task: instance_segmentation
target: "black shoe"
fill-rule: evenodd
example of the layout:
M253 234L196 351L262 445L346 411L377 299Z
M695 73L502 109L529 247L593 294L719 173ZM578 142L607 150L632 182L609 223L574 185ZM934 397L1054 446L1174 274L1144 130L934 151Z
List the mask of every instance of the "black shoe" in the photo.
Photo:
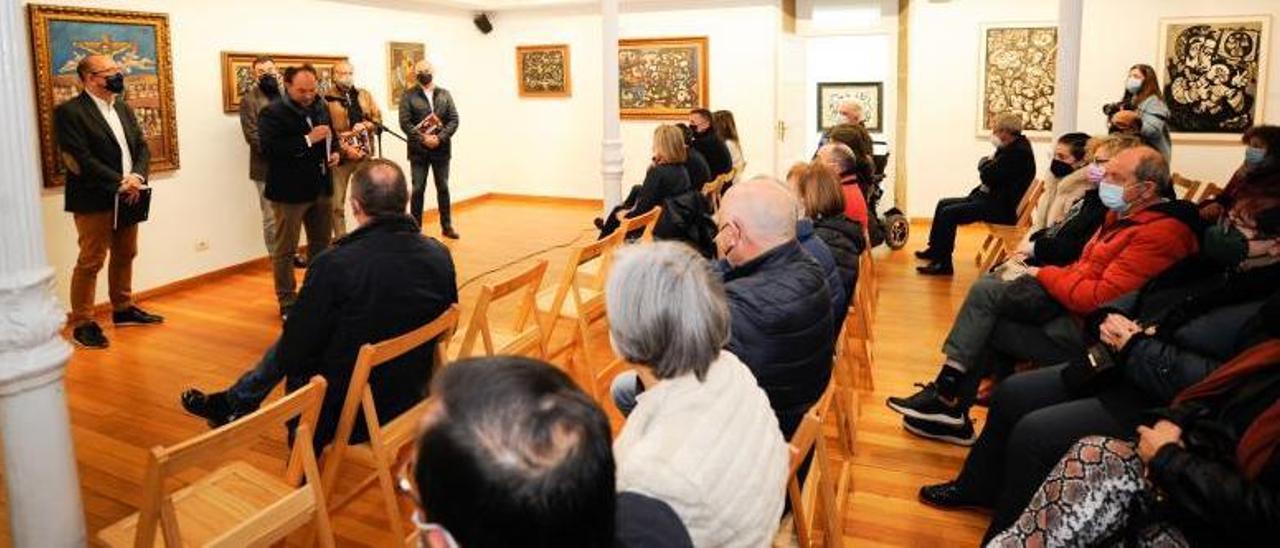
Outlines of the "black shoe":
M929 248L924 248L926 249L914 251L914 257L920 260L924 260L933 261L935 253Z
M917 267L916 269L919 274L933 276L948 276L953 275L954 271L951 262L941 262L935 260L924 266Z
M205 419L210 428L218 428L244 415L235 411L229 400L226 392L217 392L208 394L196 389L188 389L181 394L181 404L187 412Z
M89 322L73 328L72 340L78 347L89 349L104 349L109 347L109 342L96 322Z
M973 445L978 436L971 419L966 415L961 426L950 426L929 421L915 419L909 416L904 417L903 426L905 430L917 436L967 447Z
M290 315L293 307L293 305L284 305L280 307L280 313L281 321L283 322L287 321L288 316Z
M924 486L919 490L918 498L923 504L942 509L985 509L989 507L975 498L968 495L961 489L957 482L952 481L947 483Z
M144 311L136 306L132 306L127 309L120 311L114 312L112 316L113 324L118 327L125 326L130 326L151 325L164 323L164 317L157 315L148 313Z
M454 230L454 229L450 227L448 228L444 228L442 231L443 236L447 238L456 240L460 238L459 233Z
M599 217L593 219L593 224L597 230L603 230L604 224L604 219Z
M962 426L967 418L965 411L955 406L946 404L937 393L936 385L932 383L925 384L915 383L922 389L915 394L906 398L891 397L887 399L888 407L908 417L956 427Z
M292 262L294 267L298 269L303 269L307 268L308 264L308 260L301 255L294 255Z

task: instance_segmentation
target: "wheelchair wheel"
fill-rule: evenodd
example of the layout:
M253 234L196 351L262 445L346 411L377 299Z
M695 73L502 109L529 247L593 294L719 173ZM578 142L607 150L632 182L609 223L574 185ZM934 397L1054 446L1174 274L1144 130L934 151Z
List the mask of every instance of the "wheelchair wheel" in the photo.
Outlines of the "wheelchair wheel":
M885 242L891 249L896 250L903 248L908 241L910 224L906 216L899 212L891 211L885 215L886 234L885 237Z

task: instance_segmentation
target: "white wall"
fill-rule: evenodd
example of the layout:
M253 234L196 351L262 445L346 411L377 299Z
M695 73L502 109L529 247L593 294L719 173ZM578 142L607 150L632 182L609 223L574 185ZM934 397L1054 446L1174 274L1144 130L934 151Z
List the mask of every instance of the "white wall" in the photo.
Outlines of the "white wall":
M386 71L387 41L425 42L429 53L437 62L441 84L455 92L462 122L456 140L451 186L457 200L489 191L481 142L486 138L485 103L475 100L485 86L484 79L459 76L475 69L466 56L479 36L466 13L416 9L414 13L316 0L221 0L214 2L191 0L61 0L59 4L168 13L171 32L177 123L181 168L175 172L155 173L150 180L155 190L151 219L142 227L134 275L135 292L264 256L256 193L247 173L248 150L242 138L237 114L222 112L220 51L262 51L284 53L347 54L356 68L357 85L370 89L393 128L396 112L388 111ZM58 191L43 195L47 250L57 274L57 295L66 303L69 278L77 253L75 229L70 215L63 212L63 194ZM388 137L384 139L387 157L399 160L407 171L403 145ZM107 299L105 273L99 276L98 300ZM206 251L195 251L199 240L209 243Z
M978 62L979 24L999 22L1057 22L1057 0L955 0L946 3L912 2L910 16L910 84L907 155L908 161L908 216L931 217L938 198L964 194L976 184L976 159L991 152L991 145L975 134L979 70ZM1272 24L1280 23L1280 2L1271 0L1085 0L1083 17L1078 129L1093 134L1105 133L1106 121L1100 110L1102 104L1118 100L1128 67L1139 62L1159 66L1157 36L1160 17L1214 16L1272 14ZM1242 148L1237 141L1213 143L1174 140L1172 169L1193 178L1224 182L1241 162ZM1279 35L1273 30L1270 37L1267 107L1262 119L1267 123L1280 123L1280 69L1275 68L1280 55ZM1050 150L1048 140L1033 140L1039 170L1045 171Z

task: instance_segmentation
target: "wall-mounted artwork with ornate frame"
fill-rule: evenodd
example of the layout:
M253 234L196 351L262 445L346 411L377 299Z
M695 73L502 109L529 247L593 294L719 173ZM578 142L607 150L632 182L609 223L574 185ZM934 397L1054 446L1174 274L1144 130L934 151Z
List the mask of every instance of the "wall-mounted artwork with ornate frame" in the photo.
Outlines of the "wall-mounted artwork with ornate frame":
M1023 117L1024 133L1033 136L1047 136L1052 132L1058 43L1057 27L1051 24L1002 23L981 25L980 44L980 76L977 133L980 137L989 135L991 117L1003 113L1012 113Z
M623 118L645 118L670 119L686 117L692 108L706 108L709 103L708 58L708 39L704 37L685 37L683 38L629 39L619 40L619 87L621 114Z
M554 98L571 96L570 50L568 45L543 45L521 46L516 47L518 91L520 97L539 97Z
M425 45L421 43L388 42L388 87L389 99L388 103L392 109L398 109L404 92L417 84L414 68L417 62L425 58Z
M56 106L82 93L76 65L88 55L109 55L120 67L125 77L124 101L132 108L148 144L151 157L150 171L154 173L177 169L179 164L168 16L164 14L29 4L28 11L31 38L43 181L44 187L58 187L65 183L64 169L53 131L53 113Z
M1177 18L1160 19L1159 57L1162 66L1157 68L1165 100L1170 108L1169 131L1176 137L1210 140L1237 140L1242 132L1262 119L1266 94L1267 70L1267 52L1271 47L1269 31L1270 15L1254 16Z
M253 59L263 55L271 57L282 76L286 68L310 64L316 69L319 80L316 92L322 96L332 85L332 70L335 64L348 60L346 56L307 55L242 52L221 52L222 81L222 95L224 112L239 112L240 97L254 85L252 66Z
M820 82L817 89L818 121L820 131L825 131L840 123L838 108L841 103L854 99L862 104L864 116L864 126L868 132L883 132L882 122L883 116L883 84L879 82L850 82L846 83Z

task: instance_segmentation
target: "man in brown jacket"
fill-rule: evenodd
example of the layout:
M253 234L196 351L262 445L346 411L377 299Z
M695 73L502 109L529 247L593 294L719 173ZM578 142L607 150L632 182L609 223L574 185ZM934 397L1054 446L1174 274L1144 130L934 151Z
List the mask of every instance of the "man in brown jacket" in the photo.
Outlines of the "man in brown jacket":
M348 62L341 62L335 65L332 73L334 85L324 96L330 115L333 130L336 134L340 152L340 164L333 169L333 191L332 195L333 215L332 225L335 238L346 234L344 205L350 176L360 162L369 158L373 152L373 138L381 121L381 113L372 95L366 90L356 88L354 84L354 67Z
M279 77L273 59L267 55L255 58L251 67L254 79L253 85L241 98L239 114L244 138L250 149L249 176L256 186L262 216L264 245L270 255L275 231L275 220L271 206L264 196L267 167L267 162L263 154L258 134L258 119L260 110L280 95Z

